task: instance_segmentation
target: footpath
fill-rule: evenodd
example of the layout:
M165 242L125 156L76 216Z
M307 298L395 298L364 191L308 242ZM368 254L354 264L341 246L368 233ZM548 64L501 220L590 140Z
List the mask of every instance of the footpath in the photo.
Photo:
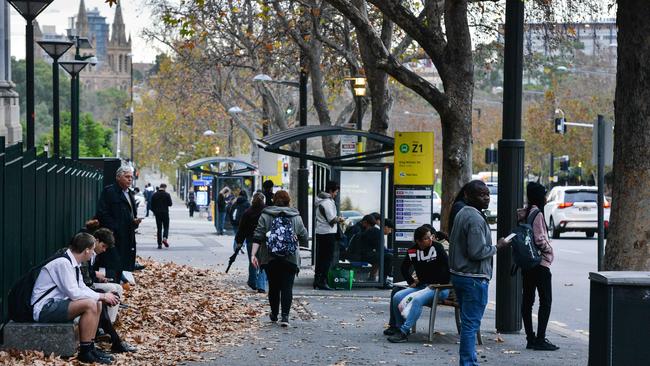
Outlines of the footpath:
M226 284L236 289L263 311L261 317L250 324L238 323L234 327L261 327L245 338L223 343L219 352L203 355L205 361L187 363L191 365L291 365L458 365L458 336L455 328L453 308L438 307L436 323L436 334L432 343L427 341L429 307L425 308L417 326L417 333L410 336L408 343L394 344L388 342L382 332L388 321L390 290L355 288L351 291L314 291L311 286L313 274L309 252L303 252L303 265L294 288L294 307L290 315L290 328L282 328L268 321L268 303L264 293L249 297L252 292L246 285L248 261L245 254L240 254L225 280ZM155 220L151 214L141 225L137 237L137 251L139 256L162 262L170 262L223 272L232 253L233 236L217 236L212 222L203 214L190 218L188 210L172 191L173 206L170 211L170 248L156 249ZM495 314L493 305L488 305L482 324L483 346L478 346L479 362L486 365L558 365L567 366L587 364L588 338L584 335L550 325L547 337L562 349L554 352L525 350L525 336L521 334L497 334L494 329ZM163 179L149 174L137 183L142 187L147 181L157 186ZM141 208L139 216L145 215Z

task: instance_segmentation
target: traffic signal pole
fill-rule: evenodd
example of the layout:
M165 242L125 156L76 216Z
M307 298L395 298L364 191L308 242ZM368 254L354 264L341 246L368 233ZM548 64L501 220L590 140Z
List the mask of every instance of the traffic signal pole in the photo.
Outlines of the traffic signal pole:
M503 136L498 145L498 192L499 198L497 228L497 237L506 237L516 225L516 209L523 206L524 154L525 142L521 138L522 83L523 61L523 42L524 2L520 0L506 0L506 9L504 63ZM496 293L496 330L502 333L518 333L521 328L521 294L522 282L520 270L512 277L510 273L513 261L511 248L501 249L497 254Z

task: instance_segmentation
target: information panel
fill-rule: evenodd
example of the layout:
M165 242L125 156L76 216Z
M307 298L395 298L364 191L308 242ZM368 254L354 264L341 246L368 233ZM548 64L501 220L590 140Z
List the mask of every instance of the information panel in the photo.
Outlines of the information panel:
M424 187L410 188L400 187L395 190L395 217L396 231L405 230L414 230L418 227L424 224L431 223L432 211L432 191L430 187Z
M395 186L404 185L422 185L426 186L433 185L434 175L434 137L433 132L395 132L394 163L394 182Z

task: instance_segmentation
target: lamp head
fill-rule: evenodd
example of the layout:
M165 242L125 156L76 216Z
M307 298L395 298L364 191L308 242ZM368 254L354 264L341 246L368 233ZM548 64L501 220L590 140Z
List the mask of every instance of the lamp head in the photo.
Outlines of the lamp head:
M51 40L53 41L39 41L37 42L44 51L54 60L59 59L62 55L66 53L74 43L69 41Z
M7 0L21 16L29 22L33 21L43 10L53 2L53 0Z

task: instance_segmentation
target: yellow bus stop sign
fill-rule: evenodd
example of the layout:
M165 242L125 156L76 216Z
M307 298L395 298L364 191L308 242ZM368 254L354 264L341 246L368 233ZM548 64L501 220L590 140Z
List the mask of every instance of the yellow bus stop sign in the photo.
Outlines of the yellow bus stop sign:
M395 132L394 159L394 185L434 185L434 136L433 132Z

